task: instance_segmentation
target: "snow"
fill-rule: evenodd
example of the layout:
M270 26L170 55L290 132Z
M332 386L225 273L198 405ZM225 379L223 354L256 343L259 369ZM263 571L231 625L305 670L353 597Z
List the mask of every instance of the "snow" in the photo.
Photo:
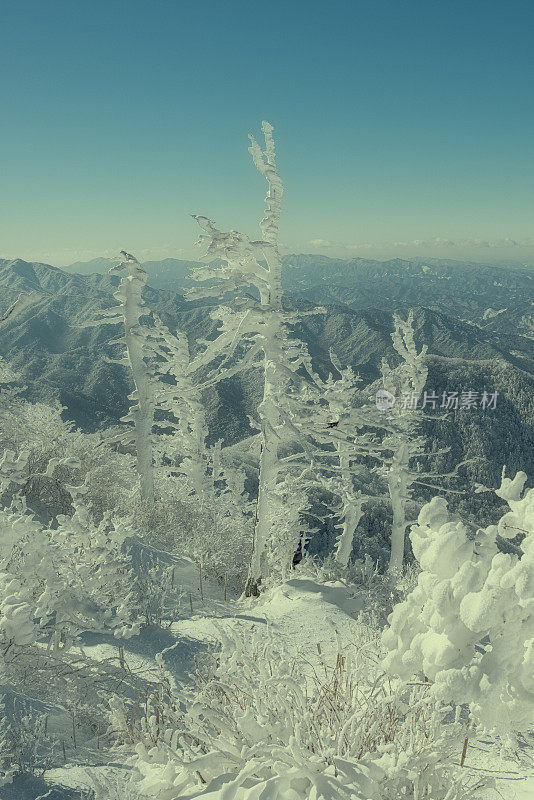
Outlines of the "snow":
M261 614L274 633L284 640L289 650L300 658L316 658L318 643L326 658L337 652L336 634L345 642L356 632L356 618L363 605L361 597L354 596L351 590L341 582L331 582L320 584L308 578L296 578L273 590L266 599L255 606Z
M265 149L250 135L249 153L268 185L260 242L235 230L220 231L209 218L195 214L209 258L220 257L226 266L195 270L196 298L219 297L209 313L217 328L213 338L197 341L191 352L185 333L172 334L143 302L147 273L129 252L110 273L126 272L113 296L119 305L102 313L105 324L123 323L126 354L110 362L129 366L134 386L130 411L120 420L131 425L112 440L133 446L137 459L137 486L130 483L129 459L120 458L125 484L121 502L92 504L87 476L72 486L59 477L83 466L64 447L38 469L30 466L31 450L6 451L0 458L0 494L40 477L56 483L71 498L46 528L27 512L26 495L14 495L11 508L0 510L0 800L335 800L493 800L523 800L534 795L534 490L525 491L527 475L504 476L496 493L511 509L495 524L476 528L450 515L444 498L433 497L411 528L412 548L420 569L416 586L410 590L402 570L409 498L416 483L438 490L433 480L457 476L424 471L419 459L435 456L419 434L423 416L396 404L385 415L357 403L359 377L329 356L340 378L323 380L315 373L309 351L294 329L305 316L328 313L326 309L284 310L279 230L283 184L277 169L272 125L262 122ZM259 431L257 496L245 486L250 475L211 438L202 392L250 368L260 371L264 393L251 427ZM354 466L361 458L378 461L368 472L385 477L392 514L390 563L387 577L350 561L363 507L371 499L357 483ZM427 380L427 346L416 347L414 310L405 319L394 313L393 347L401 363L393 370L384 359L381 376L387 394L420 396ZM333 497L326 516L337 529L330 568L305 559L294 569L296 549L305 552L311 497L317 489ZM133 535L136 529L178 552L182 544L191 560L160 550ZM36 297L23 294L0 320L11 318ZM498 537L514 539L523 536L514 553L499 552ZM232 579L242 587L248 569L245 598L232 597ZM0 363L0 383L17 378ZM489 308L484 319L504 313ZM235 308L224 301L237 293ZM260 302L244 292L252 286ZM385 631L381 622L392 608Z
M321 584L309 578L295 578L265 594L257 603L251 600L234 600L226 602L220 599L220 588L207 585L205 603L201 600L198 588L198 571L196 565L186 559L180 559L177 572L188 597L180 599L182 617L165 630L155 626L144 628L140 635L124 640L118 640L110 635L87 633L81 637L85 656L97 663L119 663L119 648L123 648L125 672L141 678L157 677L158 663L163 664L176 686L187 686L195 670L198 657L213 647L225 633L234 630L249 633L268 629L300 659L318 660L318 644L326 660L335 652L337 635L346 640L355 633L356 617L363 602L341 581ZM67 791L68 787L89 787L95 776L118 773L125 774L126 767L95 764L86 766L70 763L72 754L69 750L67 765L46 772L46 782L35 779L17 779L16 784L0 787L1 800L30 800L56 786L50 797L67 798L76 796ZM192 596L195 613L190 616L189 589ZM220 792L207 795L222 800Z
M507 759L500 756L491 740L483 739L470 742L466 753L465 770L477 781L481 776L493 778L495 782L495 788L486 787L477 795L482 800L531 800L534 796L534 764L530 757L530 766L519 763L515 760Z
M250 635L269 631L303 662L318 664L323 657L327 661L337 652L338 640L347 642L358 635L358 615L365 607L365 595L342 581L321 582L308 576L298 575L256 599L222 601L219 587L206 585L203 605L198 590L198 573L196 565L186 559L180 559L178 568L183 587L192 593L195 612L191 617L188 598L180 600L181 617L166 630L154 626L143 629L139 636L122 641L96 634L85 634L83 645L87 657L102 662L111 658L118 659L119 647L123 647L126 671L145 676L157 670L158 655L177 686L187 686L195 669L196 659L232 630ZM72 763L70 756L67 765L48 770L44 779L25 778L0 788L0 800L34 800L51 789L50 800L78 800L80 787L92 788L100 780L107 788L114 780L125 794L117 793L116 800L138 797L123 789L132 770L116 759L99 765L94 759L88 765ZM502 760L492 749L489 742L475 742L468 747L465 770L478 780L483 776L495 777L498 792L487 788L475 796L480 799L531 800L534 787L534 772L520 767L516 762ZM227 800L224 783L218 787L211 786L210 791L202 795L205 800ZM232 793L232 800L249 800L254 796L246 783ZM110 793L105 800L115 800L115 794ZM288 792L287 799L294 796Z

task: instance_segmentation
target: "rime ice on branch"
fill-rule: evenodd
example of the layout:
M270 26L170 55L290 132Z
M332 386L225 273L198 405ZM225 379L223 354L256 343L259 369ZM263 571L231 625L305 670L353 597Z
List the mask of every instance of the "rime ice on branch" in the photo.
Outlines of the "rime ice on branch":
M417 437L417 429L420 415L412 411L400 408L400 398L403 393L409 393L418 398L425 385L428 372L426 362L426 345L418 352L415 344L413 324L414 317L412 309L406 321L396 314L394 316L395 329L392 335L393 346L402 359L401 367L393 375L386 360L382 361L382 375L385 388L391 391L396 388L398 402L393 413L395 420L395 432L384 440L384 445L392 451L387 476L388 488L393 514L389 571L400 572L403 566L405 533L408 522L406 518L406 503L410 496L410 488L415 477L410 468L412 459L423 451L421 439Z
M135 390L128 397L134 401L128 413L121 421L133 423L133 439L135 444L141 499L148 509L154 504L154 485L152 431L154 420L154 386L147 360L150 352L147 346L148 329L140 324L140 318L146 314L142 294L148 275L135 257L121 250L122 262L111 268L109 273L120 273L126 271L114 296L120 305L101 312L101 318L98 322L86 323L86 326L123 323L124 327L125 357L108 361L130 367ZM128 431L118 437L121 441L130 442L132 437Z
M449 447L429 452L424 438L418 434L424 414L420 410L402 407L401 398L407 395L417 400L423 391L428 375L426 344L418 352L414 338L414 313L411 309L406 320L394 313L394 329L392 336L394 349L401 358L401 364L393 370L384 358L382 365L383 387L396 396L397 401L393 407L375 417L379 423L381 417L387 434L383 440L383 466L378 470L386 476L393 515L389 572L398 573L402 570L406 530L410 522L406 516L406 506L412 495L413 486L418 484L438 490L457 491L443 485L443 481L457 476L458 469L469 462L462 461L447 473L439 473L430 466L423 468L421 464L449 451Z
M284 312L282 305L281 261L278 233L283 185L277 169L272 125L263 121L262 126L265 142L264 152L252 135L249 149L255 166L265 176L268 186L265 217L260 224L262 239L256 242L236 231L222 232L206 217L194 216L203 232L198 240L207 246L205 258L219 258L227 263L221 268L205 267L194 271L193 276L198 281L210 281L212 285L191 290L189 297L216 296L222 300L228 293L254 286L261 301L240 298L235 311L222 307L211 314L222 321L221 336L213 342L207 343L205 353L198 361L199 365L219 360L210 380L215 383L253 365L262 368L264 380L263 397L258 409L260 435L259 482L252 557L246 590L246 595L257 595L262 581L276 564L282 568L289 563L301 536L299 517L306 499L302 479L309 467L291 456L283 458L282 454L295 448L302 454L308 452L308 444L292 419L291 398L303 378L296 373L300 368L311 369L305 345L289 337L288 326L298 321L299 314ZM232 359L239 344L246 344L246 354L239 364L234 364Z

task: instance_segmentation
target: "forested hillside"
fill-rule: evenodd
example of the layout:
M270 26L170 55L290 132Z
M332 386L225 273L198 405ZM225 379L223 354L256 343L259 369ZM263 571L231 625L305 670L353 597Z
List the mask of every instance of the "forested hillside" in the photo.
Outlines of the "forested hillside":
M118 351L114 326L83 327L111 304L120 279L107 274L73 275L47 265L0 261L1 310L7 308L23 291L31 295L28 304L17 316L3 324L0 354L20 371L29 398L36 400L57 399L65 408L64 417L89 432L116 425L127 408L127 393L132 389L126 368L108 362ZM479 482L495 482L504 462L512 469L523 466L529 473L534 464L534 340L519 328L514 317L500 313L498 331L489 319L475 324L461 319L466 294L459 285L457 291L445 294L455 314L415 304L415 341L428 346L429 362L428 388L437 391L498 391L497 407L482 414L463 411L426 424L426 433L437 442L446 440L456 459L478 457L480 461L468 469ZM379 379L381 358L399 361L391 342L394 312L407 312L406 288L399 299L389 300L374 288L375 306L363 307L364 297L346 286L358 302L328 304L326 314L306 317L295 327L295 334L306 343L316 369L325 379L333 368L328 354L332 349L343 366L350 366L362 377L362 391ZM260 378L253 369L206 390L205 401L211 439L234 445L252 433L247 418L257 407L262 390ZM217 325L210 317L210 300L186 301L182 293L150 287L150 271L145 296L147 305L173 331L185 331L194 353L198 339L214 337ZM459 265L438 269L455 273L459 284L469 275L480 308L489 302L514 304L520 296L525 309L525 292L531 289L531 273L505 269L466 266L462 279ZM310 287L324 275L325 260L302 257L306 277L302 279ZM305 289L286 293L286 308L313 309ZM334 271L328 290L313 288L319 302L326 302L337 275ZM346 264L339 277L348 284L354 264ZM402 262L403 272L397 276L404 281L406 269L416 272L416 266ZM499 292L506 293L496 302L494 284L499 277ZM392 265L379 265L387 277ZM365 262L365 270L378 269L372 262ZM434 307L445 305L434 294ZM431 279L427 290L432 294L434 283ZM421 271L421 284L429 276Z

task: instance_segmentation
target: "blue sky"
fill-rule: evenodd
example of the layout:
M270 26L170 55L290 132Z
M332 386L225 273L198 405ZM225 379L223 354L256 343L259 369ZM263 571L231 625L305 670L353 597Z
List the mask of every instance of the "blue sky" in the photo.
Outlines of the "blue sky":
M196 0L16 1L0 7L1 145L0 256L40 259L60 264L126 249L145 257L194 256L195 225L189 213L210 215L219 225L256 235L265 193L263 181L249 162L247 133L259 133L262 118L275 125L280 169L286 185L282 238L286 250L368 257L425 252L453 257L529 259L534 253L533 3L442 0L305 0Z

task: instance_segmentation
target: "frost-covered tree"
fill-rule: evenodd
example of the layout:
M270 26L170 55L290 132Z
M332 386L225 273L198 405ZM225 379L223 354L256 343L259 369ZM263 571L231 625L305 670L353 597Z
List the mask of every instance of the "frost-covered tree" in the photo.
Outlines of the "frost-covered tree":
M234 460L226 457L221 442L208 443L209 433L201 387L196 377L197 365L191 357L187 337L180 331L174 336L156 315L148 339L153 354L154 392L155 406L160 418L156 423L157 436L153 447L159 465L156 469L158 485L168 487L171 493L176 494L176 486L180 488L180 504L189 511L184 544L187 551L200 566L221 577L242 567L243 549L250 547L253 513L252 504L245 489L246 474Z
M340 523L340 530L335 543L334 559L339 566L347 567L352 553L357 527L364 513L364 508L370 497L360 484L362 471L367 472L367 468L362 465L363 460L380 458L379 440L375 433L369 433L373 428L373 415L369 414L367 409L357 405L356 400L360 379L350 367L343 368L332 351L329 356L340 377L336 381L330 373L328 380L322 381L314 374L315 393L310 393L314 403L313 436L321 450L316 456L316 462L320 462L320 471L326 474L325 485L340 499L337 513Z
M402 603L394 607L383 641L389 651L384 664L390 672L406 678L421 672L432 685L432 691L442 701L469 704L471 719L487 730L493 730L505 736L515 731L531 730L534 710L534 489L524 490L526 474L519 472L512 481L504 476L496 494L508 504L510 510L495 524L477 530L474 537L462 521L449 515L445 499L436 497L421 510L417 524L411 529L412 548L421 568L417 586ZM519 556L498 551L497 536L513 538L523 535Z
M141 500L150 515L154 509L156 460L159 455L160 466L158 471L161 477L163 460L175 476L186 477L186 483L175 481L174 490L180 485L180 494L183 499L194 496L197 502L195 512L197 517L203 517L208 506L212 514L215 505L219 505L222 518L227 517L235 507L235 503L229 503L225 513L220 507L229 491L230 478L226 483L222 477L220 454L207 445L208 430L200 390L192 377L198 365L191 363L187 338L183 333L172 334L157 316L146 308L142 295L147 275L134 255L121 251L125 259L109 272L127 271L114 295L121 305L103 312L105 322L123 322L125 331L126 358L112 360L116 363L130 365L135 388L130 398L135 401L122 421L132 423L140 485ZM130 431L113 438L124 443L130 441ZM139 324L142 316L150 317L145 325Z
M391 549L389 563L389 572L398 574L402 570L404 555L406 529L410 523L407 517L406 509L415 485L421 485L439 490L443 488L443 481L455 476L462 464L458 464L453 470L447 473L437 473L427 461L447 451L447 447L438 451L428 452L427 441L419 433L424 414L420 401L428 374L426 344L418 350L414 338L414 313L411 309L406 320L394 313L394 330L392 334L393 347L401 359L399 366L392 370L385 358L382 363L382 384L384 389L395 398L395 403L374 416L374 421L380 423L382 417L385 433L382 443L383 464L379 471L386 477L392 512Z
M142 296L148 275L135 257L125 251L121 251L122 261L110 269L110 273L126 273L122 278L117 290L113 295L120 305L101 312L101 322L88 324L121 323L124 327L124 342L126 346L126 355L122 358L109 360L130 367L134 388L129 397L133 402L128 413L121 421L133 424L133 439L135 446L141 498L146 507L152 507L154 502L154 485L152 431L154 420L154 409L153 382L147 362L147 327L140 324L140 318L147 314ZM124 442L131 441L131 434L127 432L118 437Z
M413 311L410 311L406 321L397 314L393 315L395 328L392 337L394 349L402 359L401 367L393 372L384 358L382 365L382 376L384 388L396 396L397 400L387 417L394 417L395 427L393 434L386 437L383 443L386 448L391 451L387 472L387 481L393 516L392 523L389 569L397 572L401 570L403 562L405 533L408 522L406 518L406 505L415 476L411 468L413 459L423 451L423 442L417 434L421 414L415 408L426 382L428 371L426 363L426 344L419 352L414 342ZM403 398L409 398L409 403L403 406Z
M308 481L309 487L318 490L330 512L325 516L334 520L338 533L335 544L333 557L338 566L346 568L351 557L357 527L364 513L364 507L369 497L363 486L365 482L363 475L369 477L370 469L361 462L367 458L379 458L378 438L364 429L369 427L368 414L355 403L360 379L350 367L344 369L332 351L330 357L333 365L339 376L336 380L331 373L325 381L315 372L310 372L310 379L300 389L298 396L295 400L294 425L307 440L307 453L311 458L312 467Z
M221 320L219 337L206 345L204 352L196 359L198 366L206 366L215 359L216 363L211 382L215 383L254 365L262 370L264 382L263 397L258 409L257 425L260 431L258 496L255 518L253 550L246 590L246 595L257 595L262 581L271 571L283 551L286 564L302 535L294 525L304 500L303 492L287 491L300 467L296 465L295 446L305 452L307 447L288 410L288 402L302 378L298 371L310 364L305 346L289 336L289 327L298 321L298 314L285 311L282 304L282 262L279 245L279 225L283 187L277 168L272 126L264 121L261 125L265 140L265 152L250 135L252 162L267 180L266 214L261 223L262 239L257 242L234 230L224 232L217 229L212 221L202 216L194 216L202 231L199 242L207 245L206 259L218 258L226 263L221 267L200 268L193 273L194 279L212 284L192 291L189 297L215 296L222 300L227 295L252 287L259 297L259 303L249 298L241 299L234 310L224 306L212 312L213 317ZM236 363L238 347L245 348L245 355ZM281 538L289 528L292 532L289 540ZM303 478L308 472L304 464L299 473ZM283 459L291 459L291 477L287 470L290 462Z
M155 325L149 335L153 353L154 372L159 381L155 389L155 400L158 410L163 412L164 418L157 423L161 431L157 446L161 457L174 461L173 468L187 480L186 493L195 494L199 499L210 489L208 477L210 454L207 442L209 432L200 390L194 379L188 340L186 335L179 331L174 335L164 326L159 318L155 316Z

